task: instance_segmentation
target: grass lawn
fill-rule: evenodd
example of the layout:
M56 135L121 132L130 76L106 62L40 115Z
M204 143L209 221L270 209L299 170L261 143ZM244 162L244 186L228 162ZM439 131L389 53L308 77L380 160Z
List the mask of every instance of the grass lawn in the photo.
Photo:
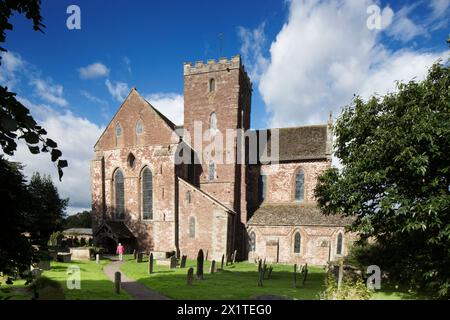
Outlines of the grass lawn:
M120 294L118 295L114 293L114 285L105 275L102 270L105 265L110 262L102 259L98 265L93 261L72 261L71 263L51 262L51 270L44 271L43 276L56 281L59 282L63 289L66 300L119 300L130 299L130 296L122 290ZM67 267L77 265L80 269L81 275L81 289L68 289L67 284Z
M297 280L297 288L293 288L293 278L292 274L293 266L273 264L274 269L270 279L263 282L263 287L257 287L257 265L244 262L236 263L231 266L227 266L224 271L220 271L214 274L209 274L210 261L204 261L204 281L194 280L192 287L186 284L186 275L189 267L194 267L194 275L196 260L188 260L186 269L172 269L154 264L154 274L147 275L148 262L136 263L131 256L125 256L125 264L120 268L127 276L172 299L248 299L261 295L273 295L290 297L296 299L319 299L318 293L324 290L324 281L325 273L322 267L309 267L309 272L305 286L301 285L301 279Z

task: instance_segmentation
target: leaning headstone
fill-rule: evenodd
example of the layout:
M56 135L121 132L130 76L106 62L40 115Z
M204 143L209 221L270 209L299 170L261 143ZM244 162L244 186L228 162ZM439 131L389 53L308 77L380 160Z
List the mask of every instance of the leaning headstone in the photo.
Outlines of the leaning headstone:
M293 287L296 288L297 284L297 264L294 264L293 282Z
M120 294L121 284L121 274L118 270L116 273L115 271L115 292L116 294Z
M213 260L212 259L210 268L210 272L212 275L215 271L215 260Z
M175 255L173 255L170 259L170 269L172 269L176 268L177 263L177 259Z
M274 267L270 266L268 272L267 280L268 279L270 279L272 271L273 271L273 268Z
M258 273L260 273L262 268L262 262L263 261L259 260L258 265Z
M258 286L262 287L263 285L263 273L262 269L263 268L259 269L258 274Z
M221 260L221 270L225 269L224 268L224 255L223 253Z
M207 250L206 249L205 261L208 261L208 255L209 251Z
M150 253L149 257L148 266L148 273L151 274L153 273L153 253Z
M180 268L184 268L186 267L186 263L187 257L186 255L182 255L180 264Z
M198 253L197 260L197 268L196 275L198 280L203 280L203 268L204 258L204 254L202 249L200 249Z
M234 264L235 263L237 254L237 250L234 250L232 262Z
M137 252L134 248L133 253L133 259L136 260L137 254Z
M193 279L193 273L194 271L192 267L191 266L188 270L187 275L187 285L192 285Z
M96 263L99 264L100 260L100 255L98 254L96 254Z

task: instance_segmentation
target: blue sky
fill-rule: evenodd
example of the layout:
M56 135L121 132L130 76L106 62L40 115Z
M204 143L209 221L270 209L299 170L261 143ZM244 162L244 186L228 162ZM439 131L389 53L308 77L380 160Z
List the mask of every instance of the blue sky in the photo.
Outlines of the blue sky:
M341 107L349 103L354 93L366 98L373 94L382 94L395 90L394 80L423 79L428 67L439 58L448 59L448 47L445 41L449 34L449 0L415 1L311 1L307 0L267 1L75 1L49 0L42 3L42 14L46 27L43 33L33 31L30 22L21 16L13 16L14 31L8 32L5 47L10 51L3 57L0 72L0 82L9 86L59 144L69 163L63 183L56 182L61 194L71 199L70 213L90 206L89 161L92 157L92 147L101 132L119 107L122 99L133 85L154 105L178 124L182 124L183 92L183 62L219 58L219 46L225 58L241 53L254 85L252 101L252 128L301 125L326 121L331 110L336 117ZM46 155L31 157L24 148L20 148L14 158L27 164L26 174L38 171L56 176L56 171ZM66 27L67 7L73 3L81 8L81 30L70 30ZM374 4L379 10L377 25L368 26Z

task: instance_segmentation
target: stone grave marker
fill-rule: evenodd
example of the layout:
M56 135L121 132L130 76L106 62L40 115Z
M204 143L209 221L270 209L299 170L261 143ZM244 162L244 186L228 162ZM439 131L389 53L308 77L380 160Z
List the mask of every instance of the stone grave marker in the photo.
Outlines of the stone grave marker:
M116 273L115 271L115 282L114 280L115 286L115 292L116 294L120 294L121 284L121 274L118 270Z
M148 273L151 274L153 273L153 253L150 253L148 263Z
M176 268L177 264L177 259L175 255L173 255L172 257L171 255L170 262L170 269L172 269Z
M212 274L214 274L215 270L215 260L213 260L211 261L210 272Z
M133 251L133 259L136 260L137 256L137 252L135 248Z
M99 264L100 260L100 255L98 254L96 254L96 264Z
M204 254L202 249L200 249L198 253L197 260L197 268L196 275L198 280L202 280L204 279L203 274L203 268L204 258Z
M207 250L206 249L205 261L208 261L208 255L209 251Z
M223 253L221 260L221 270L225 269L224 268L224 255Z
M191 266L188 270L187 275L187 285L190 285L188 286L192 285L193 279L193 273L194 271L192 267Z
M232 262L234 264L235 263L237 254L237 250L234 250Z
M181 259L180 268L184 268L186 267L186 263L187 257L186 255L182 255Z
M294 264L293 282L293 287L296 288L297 286L297 264Z
M263 285L263 273L262 269L263 268L259 269L258 274L258 286L262 287Z
M258 262L258 273L261 272L262 266L262 262L260 259Z

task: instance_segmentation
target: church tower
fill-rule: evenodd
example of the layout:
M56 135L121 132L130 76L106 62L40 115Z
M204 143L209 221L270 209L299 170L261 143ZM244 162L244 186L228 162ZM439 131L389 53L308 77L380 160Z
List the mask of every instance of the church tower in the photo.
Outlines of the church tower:
M246 204L246 164L236 162L238 144L237 140L230 132L240 129L247 131L250 126L250 118L252 85L241 61L241 57L237 55L230 59L222 58L217 62L210 59L206 64L202 62L184 64L184 136L190 135L190 143L201 163L198 167L201 172L197 172L199 187L233 210L237 213L236 226L241 226L247 222ZM222 140L222 150L220 150L220 144L215 139ZM242 239L234 239L241 243ZM235 237L241 237L237 233Z

